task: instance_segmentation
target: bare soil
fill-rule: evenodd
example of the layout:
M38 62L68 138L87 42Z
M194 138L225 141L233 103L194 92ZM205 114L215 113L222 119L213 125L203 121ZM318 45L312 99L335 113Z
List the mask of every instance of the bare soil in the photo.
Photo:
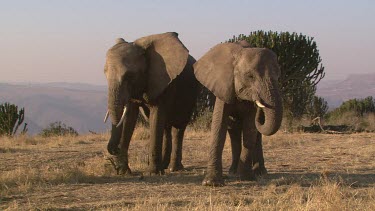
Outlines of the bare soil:
M266 165L269 174L254 181L240 181L234 176L229 176L228 171L231 160L229 139L226 143L223 158L226 187L205 187L201 185L205 172L209 139L209 132L188 132L184 143L183 156L184 171L157 176L149 176L143 173L147 165L147 140L141 140L143 131L139 131L130 146L130 165L134 175L130 176L120 176L115 173L107 159L106 146L108 134L48 138L32 137L0 138L0 210L116 210L276 210L375 210L375 133L362 133L346 135L310 134L299 133L291 134L279 133L270 137L264 137L264 149Z

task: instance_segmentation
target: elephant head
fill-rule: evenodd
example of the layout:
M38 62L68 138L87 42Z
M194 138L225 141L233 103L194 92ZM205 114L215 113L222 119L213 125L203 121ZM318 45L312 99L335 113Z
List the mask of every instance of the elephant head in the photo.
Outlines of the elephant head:
M108 109L106 117L110 116L113 125L120 125L126 113L126 106L134 99L139 99L145 94L147 99L151 101L156 99L160 95L173 79L182 72L188 59L188 51L178 38L178 34L173 32L153 35L138 39L133 42L127 42L121 38L117 39L116 44L108 50L106 57L104 72L106 76L108 84Z
M277 132L281 124L282 118L282 101L278 85L278 78L280 74L280 70L277 61L276 55L270 50L262 48L251 48L240 43L224 43L215 46L202 57L198 62L194 64L194 70L197 79L220 99L226 103L231 104L238 100L250 101L255 102L258 107L255 122L258 131L265 135L271 135Z

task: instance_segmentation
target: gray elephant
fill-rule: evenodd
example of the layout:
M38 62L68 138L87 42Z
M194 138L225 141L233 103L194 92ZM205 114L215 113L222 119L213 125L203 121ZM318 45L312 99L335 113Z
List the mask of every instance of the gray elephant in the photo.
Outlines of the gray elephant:
M178 38L178 34L173 32L162 34L150 35L129 43L120 38L115 45L108 50L104 70L108 83L108 109L105 120L110 115L112 125L111 136L107 148L109 153L116 156L118 172L122 174L127 174L131 173L128 163L128 149L138 116L140 107L148 113L150 126L149 163L148 173L157 174L163 173L165 168L169 166L172 171L183 169L182 160L182 142L185 129L189 121L196 102L198 83L193 72L193 66L195 60Z
M229 116L228 127L228 133L230 137L231 143L232 158L232 162L229 170L229 174L236 175L237 173L238 164L240 160L240 156L242 145L241 147L242 141L242 130L243 120L240 115L233 114ZM262 143L262 133L257 132L256 138L255 149L255 154L253 158L253 164L252 168L256 176L261 176L267 174L267 170L265 167L263 152ZM251 109L251 105L250 107L247 109Z
M282 101L278 85L278 79L280 72L276 56L271 50L260 48L251 48L238 43L225 43L215 46L210 50L198 61L194 65L194 72L198 81L206 87L217 97L214 108L211 129L211 138L207 171L206 177L203 181L202 185L217 186L224 185L222 174L222 153L229 121L233 117L238 124L240 126L231 131L233 127L229 129L232 141L232 149L233 153L237 153L234 157L232 164L242 180L251 180L256 179L252 168L255 161L260 162L259 157L259 147L261 150L261 140L258 136L258 131L264 135L271 135L277 132L281 124L282 118ZM241 144L241 131L242 133L242 147L239 159L235 162L235 156L239 157L238 148ZM256 149L258 139L258 151ZM237 150L235 146L237 142Z

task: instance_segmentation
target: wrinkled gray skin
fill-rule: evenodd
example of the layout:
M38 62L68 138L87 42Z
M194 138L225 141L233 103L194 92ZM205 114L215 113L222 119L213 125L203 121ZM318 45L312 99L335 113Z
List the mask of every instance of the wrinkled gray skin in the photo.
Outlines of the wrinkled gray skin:
M152 35L138 39L132 43L126 42L122 39L118 39L116 44L108 50L106 58L105 73L108 83L108 106L109 114L112 124L111 136L107 148L109 153L116 156L117 171L121 174L131 174L128 162L128 149L138 116L140 106L149 117L150 129L149 160L148 172L152 174L160 174L169 166L172 171L183 169L182 161L182 142L185 130L196 102L198 82L195 78L192 67L195 62L194 58L189 55L188 51L178 38L177 33L168 33ZM118 125L125 107L126 106L125 118L122 124Z
M202 184L210 186L220 186L225 185L222 176L222 153L225 141L227 129L231 137L232 144L233 162L230 171L237 173L241 180L255 180L255 175L253 170L254 164L258 163L260 168L262 162L264 167L263 154L261 144L261 138L258 131L264 135L271 135L277 132L281 124L282 118L282 101L278 85L278 79L280 72L276 56L271 50L260 48L251 48L241 43L223 43L214 47L208 52L198 61L194 65L194 70L196 77L200 83L207 87L217 97L216 100L212 119L211 132L211 139L207 172L206 176ZM241 131L242 133L242 148L241 145ZM258 170L263 172L266 168ZM228 129L229 122L231 127ZM258 102L257 105L253 102Z
M238 164L240 160L241 149L242 137L242 131L243 119L239 113L237 111L229 117L228 126L228 132L231 140L232 162L229 170L229 174L236 175L237 173ZM258 132L257 133L255 147L255 152L252 169L253 169L255 175L258 176L267 175L267 170L264 163L264 159L262 145L262 134ZM246 108L250 111L247 112L256 112L256 108L252 105ZM252 107L255 110L251 110Z

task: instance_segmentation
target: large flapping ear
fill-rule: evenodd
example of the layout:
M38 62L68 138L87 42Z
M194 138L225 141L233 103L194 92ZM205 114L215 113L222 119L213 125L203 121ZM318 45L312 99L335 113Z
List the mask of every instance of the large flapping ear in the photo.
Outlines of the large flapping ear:
M237 56L243 48L239 44L231 43L223 43L217 45L211 49L197 61L194 65L194 69L195 75L199 82L206 87L217 97L227 103L232 103L236 100L234 85L234 64Z
M174 32L167 32L167 33L152 35L135 40L135 44L141 47L146 50L146 57L148 62L147 77L147 89L146 93L150 99L155 99L160 95L173 79L175 79L183 70L187 62L188 57L189 53L187 49L178 38L178 34Z

